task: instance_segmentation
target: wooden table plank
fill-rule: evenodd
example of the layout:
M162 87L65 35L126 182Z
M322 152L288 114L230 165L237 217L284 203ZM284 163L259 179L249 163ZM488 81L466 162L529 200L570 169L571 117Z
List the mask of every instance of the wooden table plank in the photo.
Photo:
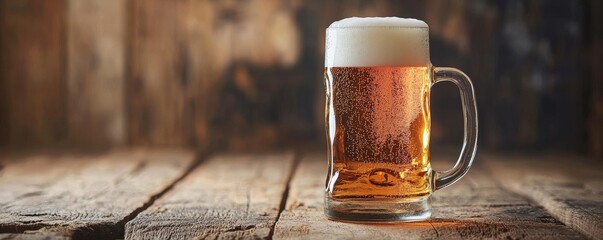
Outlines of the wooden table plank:
M463 180L444 190L436 192L433 198L433 215L431 220L413 223L391 224L357 224L336 222L327 220L323 213L324 180L326 175L326 161L323 155L314 155L303 158L291 181L289 196L285 209L277 222L274 235L274 239L387 239L422 238L463 239L499 238L522 239L584 239L584 235L564 225L551 216L541 207L534 205L522 197L500 187L485 169L477 164ZM478 163L483 159L476 159Z
M513 191L528 197L541 205L554 216L564 223L577 229L589 236L596 239L603 239L603 163L575 156L552 155L531 157L521 156L501 156L493 155L488 157L491 161L487 162L488 166L502 185Z
M278 216L281 203L293 166L294 158L292 154L277 154L273 155L222 155L214 157L196 169L151 207L126 224L126 239L160 239L171 238L180 239L203 238L229 238L233 239L248 238L265 238L270 237L270 233Z
M95 237L106 238L123 238L123 225L151 202L176 180L182 177L194 162L194 154L186 151L163 151L129 150L91 156L75 156L71 155L55 156L46 155L27 157L19 159L2 159L0 163L3 167L0 177L0 233L19 233L29 230L35 230L43 228L48 231L66 233L77 238Z
M61 233L47 232L41 232L33 231L35 232L17 233L0 233L0 240L67 240L72 238L68 235L60 234Z

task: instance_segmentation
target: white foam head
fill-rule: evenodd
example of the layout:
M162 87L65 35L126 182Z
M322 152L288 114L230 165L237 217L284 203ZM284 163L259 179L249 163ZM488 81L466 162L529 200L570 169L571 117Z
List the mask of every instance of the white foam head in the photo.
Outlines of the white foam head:
M363 18L353 17L334 22L326 29L326 40L325 63L325 67L351 67L374 66L414 66L429 65L428 25L423 21L415 19L391 17L381 17Z

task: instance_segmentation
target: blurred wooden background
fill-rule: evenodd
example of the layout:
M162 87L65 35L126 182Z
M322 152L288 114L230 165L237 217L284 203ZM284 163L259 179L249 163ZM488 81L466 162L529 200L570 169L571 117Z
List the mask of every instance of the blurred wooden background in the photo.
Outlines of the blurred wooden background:
M560 149L603 157L603 94L602 1L499 1L481 0L443 1L287 0L198 0L5 0L0 2L0 142L4 149L24 149L54 147L97 148L128 145L139 146L184 146L228 150L278 148L323 144L323 68L324 30L332 21L351 16L402 16L423 19L430 25L432 62L437 66L452 66L464 70L473 80L476 88L480 118L480 147L505 150L533 150ZM433 144L459 143L462 138L462 121L457 91L453 85L436 86L432 93Z

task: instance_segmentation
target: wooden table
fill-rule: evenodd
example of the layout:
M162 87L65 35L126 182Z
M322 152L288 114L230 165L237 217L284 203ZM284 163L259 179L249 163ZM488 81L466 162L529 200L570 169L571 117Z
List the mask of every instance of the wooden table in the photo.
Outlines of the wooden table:
M57 239L124 238L128 239L199 238L222 239L247 238L300 239L393 239L420 238L461 239L473 238L520 239L601 239L603 235L603 162L568 155L502 155L479 153L473 168L460 182L433 195L433 217L428 221L398 224L355 224L330 221L323 216L323 191L326 169L325 156L319 153L289 152L262 154L237 154L233 153L205 155L182 150L143 150L135 149L96 154L49 154L5 155L0 158L0 239ZM451 153L432 158L452 162L454 157Z

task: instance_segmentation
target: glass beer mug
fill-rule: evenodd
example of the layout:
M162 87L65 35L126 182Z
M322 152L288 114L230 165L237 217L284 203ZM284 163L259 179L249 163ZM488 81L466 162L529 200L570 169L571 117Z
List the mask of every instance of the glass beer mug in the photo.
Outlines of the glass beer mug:
M476 153L477 131L477 111L472 83L464 73L454 68L436 67L431 65L429 56L428 25L421 20L397 18L350 18L332 23L326 30L325 69L326 104L326 131L328 146L328 174L326 183L325 210L327 217L334 220L387 222L416 221L431 217L429 197L435 191L446 187L458 180L468 171ZM430 131L430 88L441 80L455 83L460 91L464 120L464 143L457 164L448 171L432 171L430 164L429 153Z

